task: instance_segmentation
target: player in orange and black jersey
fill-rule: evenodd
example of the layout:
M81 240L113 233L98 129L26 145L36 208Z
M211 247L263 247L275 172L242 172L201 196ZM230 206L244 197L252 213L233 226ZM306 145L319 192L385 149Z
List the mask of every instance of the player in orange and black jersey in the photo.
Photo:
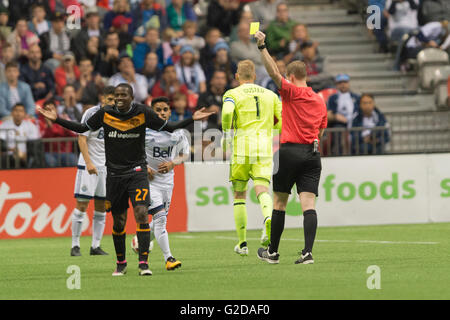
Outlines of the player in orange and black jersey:
M58 117L55 109L44 109L38 108L38 111L50 120L68 129L80 133L90 130L94 131L104 127L105 150L107 171L106 188L106 199L113 218L113 239L117 257L117 267L112 276L119 276L125 274L127 265L125 257L125 229L127 217L128 199L132 201L137 227L136 234L138 238L139 250L139 275L152 275L148 267L148 251L150 239L150 231L147 212L150 200L145 148L145 133L147 127L157 131L162 130L172 132L177 129L188 126L195 120L203 120L213 113L206 112L202 109L194 113L193 117L176 123L162 120L153 110L144 105L133 102L133 89L129 84L121 83L115 89L115 106L106 106L95 113L83 124L62 119Z

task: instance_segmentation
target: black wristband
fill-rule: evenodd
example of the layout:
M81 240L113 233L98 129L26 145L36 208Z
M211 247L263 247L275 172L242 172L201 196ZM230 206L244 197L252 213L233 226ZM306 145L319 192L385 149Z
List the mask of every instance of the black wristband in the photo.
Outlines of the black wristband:
M258 46L259 51L260 50L262 50L266 48L266 45L264 44L260 46Z

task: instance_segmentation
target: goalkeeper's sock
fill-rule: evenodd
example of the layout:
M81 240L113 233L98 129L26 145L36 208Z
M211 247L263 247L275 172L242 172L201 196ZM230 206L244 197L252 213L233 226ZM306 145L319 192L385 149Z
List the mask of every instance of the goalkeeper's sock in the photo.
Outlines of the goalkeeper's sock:
M137 224L136 235L138 239L138 246L139 262L148 262L148 254L150 242L150 230L149 223L144 223L146 224Z
M246 203L245 199L235 199L234 202L234 216L236 229L239 241L239 244L246 242L246 238L247 216Z
M114 230L114 228L113 227L112 235L116 254L118 263L126 260L126 244L125 246L126 240L126 229L122 230Z
M259 194L258 198L264 219L265 220L269 217L271 217L273 208L273 202L271 197L267 192L263 192Z
M271 233L269 249L268 249L270 254L275 253L273 252L278 252L278 249L282 233L284 229L285 219L285 211L275 210L273 210L271 221Z
M317 215L315 210L311 209L304 212L303 213L304 220L303 221L305 247L302 251L303 256L304 255L309 252L311 254L316 234L317 226Z

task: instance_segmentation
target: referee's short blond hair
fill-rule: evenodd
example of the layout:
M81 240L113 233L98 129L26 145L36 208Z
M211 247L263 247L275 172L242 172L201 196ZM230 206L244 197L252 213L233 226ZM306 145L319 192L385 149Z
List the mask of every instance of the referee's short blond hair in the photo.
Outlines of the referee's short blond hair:
M252 61L247 59L248 60L243 60L238 63L237 70L237 74L239 75L239 79L244 80L252 80L254 79L256 75L255 70L255 65Z
M305 80L307 75L305 63L301 61L294 61L287 65L286 70L286 74L288 78L291 74L292 75L298 80Z

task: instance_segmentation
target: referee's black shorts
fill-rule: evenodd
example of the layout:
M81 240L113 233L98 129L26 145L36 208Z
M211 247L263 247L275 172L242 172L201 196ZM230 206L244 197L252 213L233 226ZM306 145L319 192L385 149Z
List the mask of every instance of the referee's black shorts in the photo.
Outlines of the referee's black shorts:
M314 145L286 143L281 145L280 148L275 155L274 161L279 161L279 164L274 166L274 168L278 168L277 172L273 175L273 192L290 193L293 186L295 183L297 189L297 193L306 192L314 193L317 197L318 195L319 182L322 168L321 161L320 152L314 152Z

